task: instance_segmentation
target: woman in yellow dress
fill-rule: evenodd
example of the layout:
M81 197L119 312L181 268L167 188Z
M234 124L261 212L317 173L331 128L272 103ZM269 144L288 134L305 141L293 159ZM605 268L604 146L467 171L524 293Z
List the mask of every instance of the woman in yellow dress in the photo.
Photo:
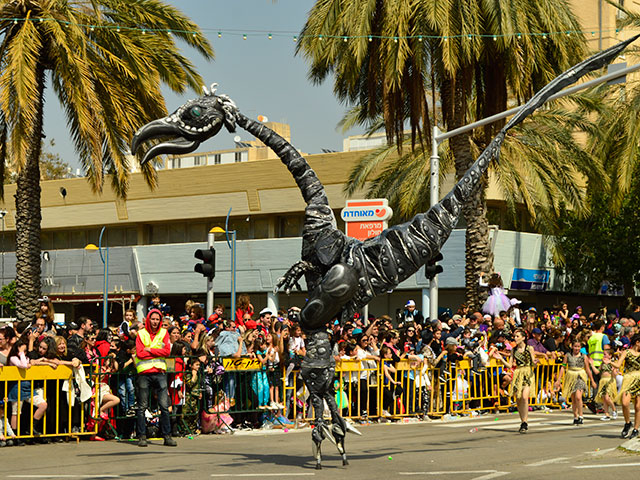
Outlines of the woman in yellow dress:
M592 373L589 360L585 354L581 354L582 343L576 339L572 343L572 351L565 354L563 365L560 370L558 378L556 382L556 389L560 386L561 379L563 379L562 392L563 396L567 402L571 404L574 418L573 425L582 425L584 421L583 416L583 396L587 389L587 383L589 380L594 389L596 386Z
M505 360L499 353L495 352L493 356L500 361L508 368L514 368L513 375L509 391L510 396L515 395L518 412L521 420L520 433L526 433L528 429L528 411L530 394L531 388L535 386L535 380L533 372L535 354L532 347L526 344L527 337L524 329L517 329L514 333L514 340L516 344L511 353L509 360Z
M614 364L616 368L621 368L624 364L624 376L621 388L616 398L616 403L621 403L625 420L625 424L621 434L621 438L634 438L638 436L638 429L640 425L640 334L635 334L631 339L631 345L629 349L623 352L619 360ZM632 425L630 418L630 407L631 399L633 399L634 405L634 421ZM633 431L629 432L633 426Z
M600 420L607 421L617 418L617 411L613 400L617 395L616 374L617 370L612 362L611 345L605 345L604 348L603 360L599 369L592 364L592 368L595 373L600 375L600 379L597 392L595 398L596 403L602 403L604 411L604 415Z

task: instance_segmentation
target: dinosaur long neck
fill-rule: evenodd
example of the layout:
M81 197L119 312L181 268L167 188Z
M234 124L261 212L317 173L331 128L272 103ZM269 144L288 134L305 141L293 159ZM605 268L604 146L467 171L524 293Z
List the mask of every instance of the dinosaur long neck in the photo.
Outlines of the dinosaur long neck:
M300 190L307 205L329 205L328 199L326 195L324 187L303 156L288 142L282 137L262 123L254 121L239 113L237 117L237 124L252 134L275 152L293 176Z
M565 87L574 83L581 77L610 63L628 45L637 39L640 35L637 35L629 39L611 47L577 64L557 77L534 95L502 129L465 173L451 192L429 210L427 215L440 224L444 223L446 234L441 236L438 243L441 248L455 224L462 209L462 205L477 186L481 178L486 172L492 159L498 159L501 146L508 130L520 123L553 95Z

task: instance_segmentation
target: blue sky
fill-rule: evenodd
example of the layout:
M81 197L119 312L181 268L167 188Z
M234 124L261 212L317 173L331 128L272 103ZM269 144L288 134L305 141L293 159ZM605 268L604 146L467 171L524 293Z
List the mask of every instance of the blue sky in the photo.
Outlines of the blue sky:
M218 93L226 93L233 99L244 114L254 119L259 115L266 115L269 120L285 122L291 124L292 142L298 149L310 153L320 153L322 148L342 150L342 137L362 131L353 131L343 134L337 126L346 108L333 95L331 78L320 85L314 85L307 79L308 65L302 56L294 56L295 46L293 36L299 33L314 2L309 0L166 0L171 4L179 8L200 26L214 47L216 58L210 62L205 61L198 53L182 44L178 44L195 65L207 84L215 82L219 84ZM77 159L67 132L65 120L57 101L49 89L45 113L45 134L56 142L53 151L60 154L66 162L77 168ZM200 151L233 147L233 136L224 130L201 147ZM197 93L189 92L181 97L166 91L165 97L168 110L172 111ZM248 133L240 130L236 133L244 140L252 139ZM273 31L273 37L270 41L266 34ZM217 31L223 31L222 38L218 38ZM243 40L242 35L246 31L248 40Z

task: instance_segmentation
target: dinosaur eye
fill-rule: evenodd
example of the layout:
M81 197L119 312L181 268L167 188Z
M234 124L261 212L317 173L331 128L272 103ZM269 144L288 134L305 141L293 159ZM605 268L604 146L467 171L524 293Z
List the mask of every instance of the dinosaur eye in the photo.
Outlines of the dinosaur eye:
M193 117L198 118L202 115L202 109L198 106L194 106L190 108L190 113Z

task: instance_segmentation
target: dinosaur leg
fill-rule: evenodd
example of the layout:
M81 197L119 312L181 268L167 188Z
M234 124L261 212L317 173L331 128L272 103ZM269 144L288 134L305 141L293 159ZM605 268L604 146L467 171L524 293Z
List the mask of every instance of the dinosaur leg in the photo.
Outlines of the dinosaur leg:
M322 442L325 438L329 438L333 441L328 427L324 421L323 416L324 407L323 400L323 388L325 384L324 378L327 374L326 369L307 368L303 367L301 370L302 377L309 391L314 412L314 421L315 427L312 431L312 449L313 455L316 461L316 469L321 469L321 446Z
M334 393L333 392L333 384L330 391L326 392L324 398L328 405L331 413L332 423L331 432L335 440L336 446L342 458L342 462L344 466L348 465L349 463L347 459L345 445L345 438L347 430L346 421L339 415Z
M335 391L333 381L330 381L327 385L327 387L324 392L324 398L330 410L332 423L331 432L332 435L335 440L336 446L342 458L343 465L345 466L349 464L346 453L345 441L346 433L349 432L355 433L361 435L359 431L340 416L338 407L335 398Z

